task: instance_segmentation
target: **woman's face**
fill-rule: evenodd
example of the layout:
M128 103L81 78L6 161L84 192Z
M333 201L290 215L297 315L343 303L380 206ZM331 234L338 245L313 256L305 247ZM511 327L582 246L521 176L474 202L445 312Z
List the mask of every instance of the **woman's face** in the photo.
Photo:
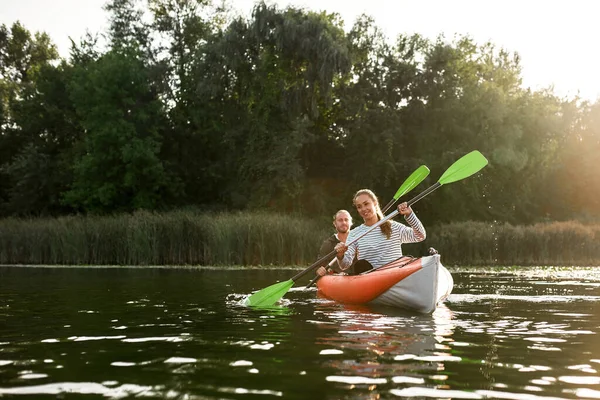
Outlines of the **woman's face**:
M377 218L376 209L376 204L371 197L367 194L362 194L357 196L354 201L356 209L363 219L366 221L372 220L373 218Z

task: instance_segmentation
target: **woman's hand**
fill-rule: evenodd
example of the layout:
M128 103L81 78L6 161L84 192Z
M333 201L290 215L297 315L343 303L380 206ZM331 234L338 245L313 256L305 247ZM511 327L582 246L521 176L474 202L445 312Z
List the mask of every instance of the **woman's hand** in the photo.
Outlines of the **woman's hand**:
M339 242L334 248L337 253L337 257L339 260L343 259L344 254L348 248L345 244L344 242Z
M319 267L316 272L317 275L321 276L321 277L326 275L327 273L327 271L325 267Z
M404 202L398 205L398 210L400 214L404 215L408 215L412 213L413 211L411 207L410 206L409 207L407 202Z

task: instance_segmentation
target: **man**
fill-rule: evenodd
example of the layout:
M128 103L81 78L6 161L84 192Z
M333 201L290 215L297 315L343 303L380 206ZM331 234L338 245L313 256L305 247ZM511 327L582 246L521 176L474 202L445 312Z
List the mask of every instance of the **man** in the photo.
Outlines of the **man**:
M336 244L341 242L345 242L352 226L352 218L349 212L345 210L338 210L333 217L333 225L336 229L336 233L327 238L320 247L318 259L320 259L333 251ZM337 263L333 264L334 269L339 270Z

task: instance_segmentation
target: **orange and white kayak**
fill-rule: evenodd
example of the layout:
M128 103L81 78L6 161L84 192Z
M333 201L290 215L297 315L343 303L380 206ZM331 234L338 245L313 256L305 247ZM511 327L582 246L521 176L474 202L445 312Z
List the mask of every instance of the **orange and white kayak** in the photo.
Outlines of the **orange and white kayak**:
M440 255L434 255L420 258L404 257L378 268L356 276L340 275L326 275L317 281L318 292L320 296L346 304L377 304L397 307L423 313L432 313L436 308L437 304L446 299L453 289L453 280L451 274L440 262Z

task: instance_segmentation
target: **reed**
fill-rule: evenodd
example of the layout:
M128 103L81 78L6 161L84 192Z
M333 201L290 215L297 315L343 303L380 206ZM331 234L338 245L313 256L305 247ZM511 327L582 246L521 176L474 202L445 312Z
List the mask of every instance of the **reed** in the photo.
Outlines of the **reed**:
M74 216L39 219L0 219L0 264L103 265L302 265L315 259L322 240L332 233L326 224L295 216L262 212L240 213L202 213L195 211L175 211L167 213L154 213L142 211L136 213L101 217L95 216Z
M575 221L546 223L524 226L515 226L504 223L465 222L448 224L428 229L428 242L442 254L446 263L450 262L459 265L499 265L504 266L523 265L600 266L600 226L585 224Z
M143 212L109 216L69 216L57 218L33 219L8 218L0 221L0 264L99 265L245 265L306 266L314 261L322 241L332 233L328 222L283 214L259 212L211 213L187 210L164 213ZM600 265L600 226L571 221L539 224L527 226L515 226L503 223L463 222L427 227L428 238L424 243L403 245L405 254L424 255L428 247L434 247L441 253L445 264L465 266L558 265Z

